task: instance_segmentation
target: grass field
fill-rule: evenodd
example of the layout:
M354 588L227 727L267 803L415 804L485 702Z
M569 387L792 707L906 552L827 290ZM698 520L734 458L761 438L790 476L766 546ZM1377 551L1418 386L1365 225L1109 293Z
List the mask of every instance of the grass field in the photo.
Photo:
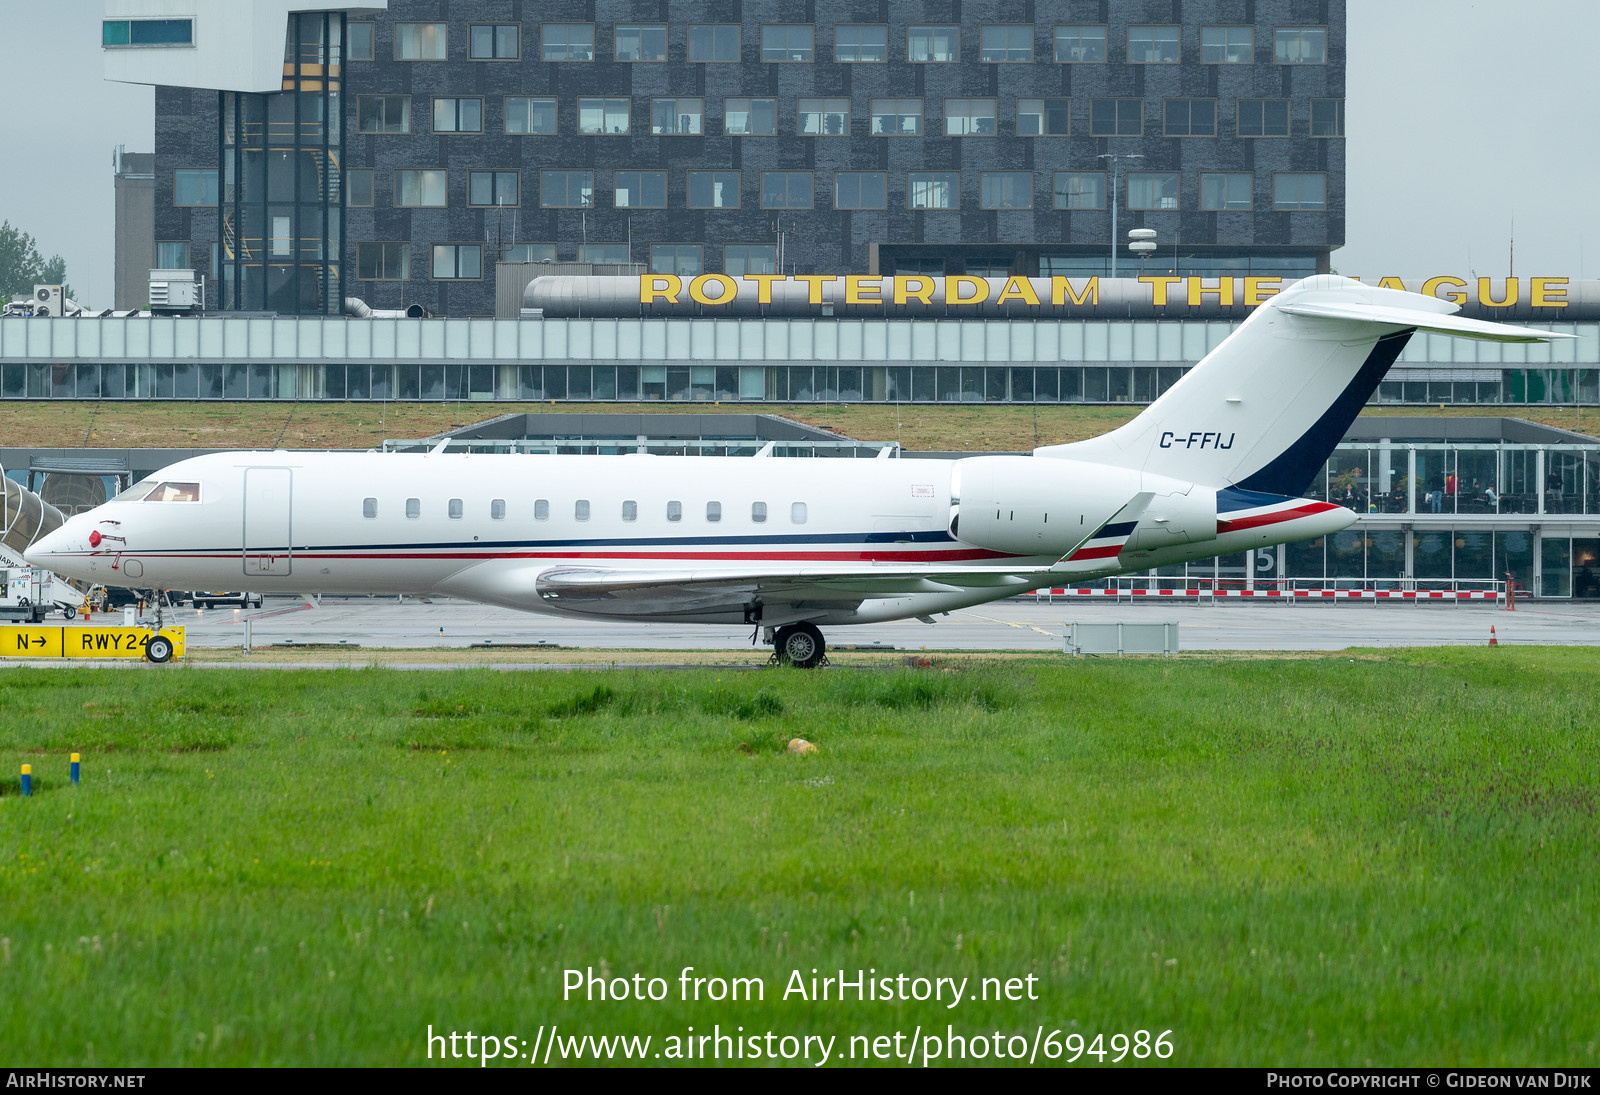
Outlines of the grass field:
M1596 1064L1600 996L1597 652L1500 648L1272 659L938 661L934 670L581 673L7 669L0 680L0 1059L22 1065L403 1064L424 1061L426 1028L524 1036L552 1022L571 1034L683 1035L687 1027L836 1037L835 1063L853 1035L954 1029L967 1034L1170 1032L1174 1064ZM982 978L1036 977L1037 1000L940 1004L782 1001L791 970L813 970ZM562 1001L563 969L664 977L672 994L662 1003ZM764 1003L680 1003L681 967L709 976L763 978ZM821 747L815 756L788 756L783 743L798 733ZM34 765L35 795L17 794L17 764ZM66 783L69 751L83 752L83 786Z

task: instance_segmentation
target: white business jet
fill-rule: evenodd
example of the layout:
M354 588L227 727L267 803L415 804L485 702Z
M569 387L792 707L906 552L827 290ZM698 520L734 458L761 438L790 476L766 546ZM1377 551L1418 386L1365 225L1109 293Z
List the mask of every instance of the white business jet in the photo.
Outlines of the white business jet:
M249 452L211 454L178 462L39 540L26 552L29 562L84 581L151 590L237 588L285 592L423 593L578 617L752 625L794 666L814 667L824 655L821 627L930 616L1044 586L1098 578L1331 534L1357 519L1350 510L1301 496L1416 329L1502 342L1537 342L1561 335L1452 316L1456 306L1435 298L1317 275L1273 296L1158 400L1124 426L1093 440L1038 448L1032 456L976 456L948 461L694 458L583 455Z

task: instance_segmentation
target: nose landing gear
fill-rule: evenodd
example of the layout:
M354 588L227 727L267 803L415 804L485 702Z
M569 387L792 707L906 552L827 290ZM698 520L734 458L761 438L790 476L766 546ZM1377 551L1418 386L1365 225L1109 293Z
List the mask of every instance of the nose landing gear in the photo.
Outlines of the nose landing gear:
M823 636L816 626L808 622L778 627L773 638L775 662L803 669L810 669L827 664Z

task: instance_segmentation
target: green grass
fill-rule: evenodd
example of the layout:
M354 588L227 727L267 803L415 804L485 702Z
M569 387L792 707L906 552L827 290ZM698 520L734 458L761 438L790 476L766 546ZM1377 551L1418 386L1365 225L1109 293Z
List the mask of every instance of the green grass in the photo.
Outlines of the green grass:
M1501 649L1386 653L1311 659L950 663L957 671L589 673L0 670L0 938L0 1059L33 1065L404 1064L424 1060L426 1028L519 1034L556 1022L571 1033L681 1035L687 1027L838 1036L910 1032L1172 1032L1173 1064L1595 1064L1600 1010L1598 654L1589 650ZM1036 1002L813 1004L779 998L792 969L972 977L1038 977ZM665 977L673 993L664 1003L562 1001L563 969ZM764 978L765 1003L679 1003L680 967L708 976ZM783 744L798 733L821 746L817 756L790 757ZM83 786L66 784L69 751L83 752ZM18 796L15 772L34 765L35 796Z

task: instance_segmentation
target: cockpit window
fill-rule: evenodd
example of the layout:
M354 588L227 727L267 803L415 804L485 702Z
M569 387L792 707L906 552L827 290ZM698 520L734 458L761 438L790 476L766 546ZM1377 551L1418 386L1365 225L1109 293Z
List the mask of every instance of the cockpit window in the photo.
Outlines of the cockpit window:
M111 501L138 501L143 499L157 483L153 478L146 478L134 484L114 497Z
M157 502L198 502L200 498L200 484L193 482L183 482L169 481L160 483L145 497L144 501Z

